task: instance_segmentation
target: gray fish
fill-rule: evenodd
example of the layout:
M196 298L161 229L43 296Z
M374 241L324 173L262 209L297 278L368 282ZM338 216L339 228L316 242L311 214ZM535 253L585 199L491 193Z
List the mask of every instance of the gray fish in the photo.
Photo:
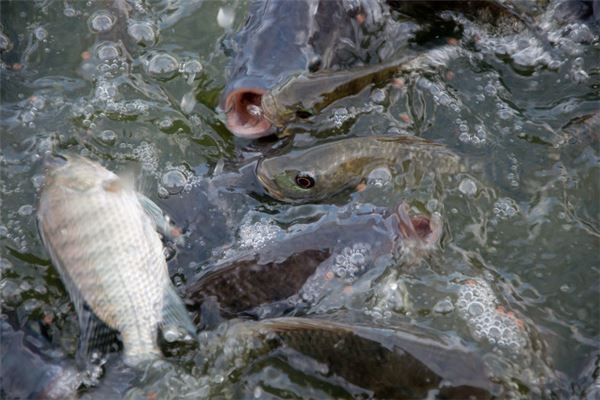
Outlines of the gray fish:
M256 313L260 317L281 315L287 311L318 301L336 281L351 283L371 268L379 257L396 254L402 247L410 244L426 249L434 248L441 235L442 227L439 216L426 217L421 215L409 216L408 207L403 203L387 217L377 212L340 218L331 218L311 224L296 232L291 233L284 239L273 242L257 251L243 252L233 260L225 260L211 268L186 289L188 303L196 309L200 308L212 298L218 307L218 312L226 317ZM205 319L213 310L203 310L201 318Z
M264 320L254 323L233 323L223 333L224 339L231 343L235 343L235 337L242 340L234 346L242 350L244 338L251 339L251 363L241 374L252 374L274 363L284 361L295 369L296 373L311 376L309 382L317 380L364 394L368 393L375 398L424 398L435 393L440 398L491 398L502 393L502 387L492 382L482 357L473 350L441 333L409 324L398 325L393 328L380 328L349 322L342 315L340 321L330 320L339 316L330 314L326 318L285 317ZM243 375L242 383L250 378Z
M297 150L283 154L266 157L257 164L257 177L270 196L278 200L289 202L307 202L328 199L343 190L358 185L370 172L379 167L391 168L403 174L412 176L417 179L428 171L439 173L455 173L461 171L460 158L454 153L442 145L421 138L410 136L397 136L393 137L377 136L347 138L322 144L306 149Z
M78 156L68 156L65 164L49 168L42 191L37 216L42 240L76 307L81 330L81 352L88 352L90 343L99 333L86 306L109 327L119 331L124 345L125 361L131 365L161 356L156 337L159 327L177 327L179 334L194 333L194 327L170 280L160 238L156 230L156 224L141 205L137 193L116 175L98 164Z

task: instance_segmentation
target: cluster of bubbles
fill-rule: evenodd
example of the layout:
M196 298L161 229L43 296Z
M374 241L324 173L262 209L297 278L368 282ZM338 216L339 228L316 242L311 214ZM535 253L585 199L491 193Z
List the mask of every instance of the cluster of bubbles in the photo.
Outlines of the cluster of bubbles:
M362 274L366 268L369 261L369 257L371 249L370 244L360 242L344 248L335 258L332 268L336 276L347 281L352 281Z
M513 199L507 198L500 198L495 202L494 206L493 211L496 217L500 219L507 219L515 216L519 211L519 207Z
M459 134L458 139L465 143L469 143L475 145L484 145L487 141L488 134L483 124L476 124L473 130L471 130L467 122L461 118L457 118L455 122L458 128Z
M269 220L262 219L253 223L248 220L241 224L239 231L240 246L243 248L260 249L280 236L284 233L282 229Z
M156 174L158 170L159 161L158 154L157 150L154 144L143 141L137 147L133 148L132 155L141 163L143 171L152 175Z
M437 105L446 107L450 108L454 112L459 113L461 110L461 104L459 100L451 96L449 92L443 84L435 82L424 77L420 77L417 82L418 88L428 91L431 95L433 100Z
M524 322L516 317L512 312L507 312L501 307L492 289L488 283L479 279L464 281L459 290L456 305L460 317L466 321L475 339L487 341L491 344L511 352L518 353L528 344Z

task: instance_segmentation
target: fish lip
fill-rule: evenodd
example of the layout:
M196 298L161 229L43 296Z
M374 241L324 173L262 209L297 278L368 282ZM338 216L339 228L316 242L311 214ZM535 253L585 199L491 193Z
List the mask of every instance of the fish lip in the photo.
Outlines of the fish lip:
M256 116L249 113L246 107L249 105L255 105L262 108L261 102L262 98L268 91L264 88L256 86L257 87L248 87L238 88L229 92L224 101L223 108L225 111L227 128L236 136L249 139L254 139L270 135L274 133L274 126L270 121L262 116Z
M268 195L273 198L280 201L284 197L282 193L276 189L270 184L268 179L264 177L264 174L260 170L262 166L262 159L257 164L255 172L255 176L256 176L259 183Z

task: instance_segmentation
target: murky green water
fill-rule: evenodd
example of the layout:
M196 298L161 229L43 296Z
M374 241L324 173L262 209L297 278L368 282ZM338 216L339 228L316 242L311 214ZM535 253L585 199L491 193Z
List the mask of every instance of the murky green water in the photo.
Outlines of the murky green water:
M339 195L330 202L338 206L365 204L390 207L401 201L442 215L445 233L440 250L432 257L397 271L392 279L406 288L410 306L386 310L384 301L366 301L364 287L381 285L391 272L365 278L356 296L330 295L309 311L321 314L342 308L371 316L379 326L392 326L398 317L456 335L487 353L498 354L498 345L477 334L477 323L461 314L461 298L472 282L488 282L502 313L514 312L525 343L526 353L498 358L509 365L497 368L532 388L535 376L545 374L565 382L575 381L600 345L600 173L598 144L562 142L563 127L576 118L600 109L600 44L597 31L577 22L568 28L546 21L544 26L559 45L553 61L527 55L533 48L515 38L480 37L476 51L468 51L435 73L406 75L404 84L377 89L337 102L311 124L293 126L296 147L310 146L333 136L383 134L407 131L445 144L463 157L466 171L415 188L383 183L368 185L364 191ZM271 148L274 143L233 139L216 109L229 58L223 45L227 31L216 22L220 6L235 11L234 31L243 21L245 4L215 1L141 1L131 17L138 22L137 33L146 35L141 46L130 39L121 20L107 33L94 32L93 20L104 10L119 16L108 2L29 1L0 3L2 31L11 41L12 49L2 53L0 88L1 172L0 270L3 314L15 316L21 325L51 317L52 343L72 357L76 349L77 321L71 303L38 238L35 219L37 192L42 181L42 155L49 150L79 152L118 172L132 168L141 175L140 188L192 232L185 247L178 250L169 265L173 281L181 287L198 273L216 262L226 247L260 246L274 231L337 210L326 204L295 206L277 203L257 193L250 173L228 185L213 177L237 170L238 166ZM172 371L147 377L136 385L141 394L146 386L161 393L161 385L183 393L247 395L345 396L349 394L281 359L266 360L262 368L255 363L240 376L238 365L218 353L224 340L204 335L206 360L190 370L196 349L170 359L187 365L185 380Z

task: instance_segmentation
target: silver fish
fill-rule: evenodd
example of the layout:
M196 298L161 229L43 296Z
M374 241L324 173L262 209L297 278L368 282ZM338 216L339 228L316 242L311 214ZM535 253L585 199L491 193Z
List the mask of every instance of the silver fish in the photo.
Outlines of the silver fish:
M126 363L130 365L157 358L161 355L157 342L158 327L176 332L179 338L194 333L194 327L170 280L161 240L156 230L157 213L153 210L147 212L139 199L138 193L115 174L96 163L77 156L67 156L65 164L49 168L41 195L37 217L42 240L76 307L81 330L80 351L87 352L90 341L95 340L99 332L87 305L99 319L111 328L119 331L123 342Z

